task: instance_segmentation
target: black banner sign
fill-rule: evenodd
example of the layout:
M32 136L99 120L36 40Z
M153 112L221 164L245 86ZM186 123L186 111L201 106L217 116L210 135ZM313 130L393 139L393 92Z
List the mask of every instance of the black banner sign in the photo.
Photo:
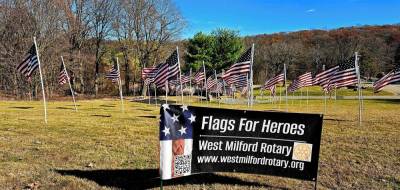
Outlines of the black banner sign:
M289 113L280 112L250 111L169 105L165 104L161 109L160 132L160 170L162 179L167 179L203 172L236 172L265 174L315 181L317 176L319 153L323 116L319 114Z

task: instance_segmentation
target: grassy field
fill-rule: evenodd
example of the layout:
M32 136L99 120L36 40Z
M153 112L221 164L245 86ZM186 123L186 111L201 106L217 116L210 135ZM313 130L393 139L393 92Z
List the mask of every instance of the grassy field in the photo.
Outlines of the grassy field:
M125 101L125 113L121 113L119 101L108 99L102 100L79 101L79 111L75 113L71 102L49 102L49 120L47 125L43 124L42 102L0 101L0 189L21 189L29 187L44 189L159 189L158 168L158 107L144 103ZM394 101L364 101L363 126L357 126L358 101L346 100L329 100L327 112L324 118L319 167L318 189L400 189L400 121L398 117L400 102ZM314 183L279 177L233 173L217 173L197 175L163 182L166 189L312 189ZM318 113L324 110L322 100L312 100L307 107L304 101L289 101L289 111ZM255 110L285 109L285 105L262 104L253 106ZM245 105L220 105L226 108L246 109ZM206 106L206 104L195 103L195 105ZM208 106L218 107L217 103Z

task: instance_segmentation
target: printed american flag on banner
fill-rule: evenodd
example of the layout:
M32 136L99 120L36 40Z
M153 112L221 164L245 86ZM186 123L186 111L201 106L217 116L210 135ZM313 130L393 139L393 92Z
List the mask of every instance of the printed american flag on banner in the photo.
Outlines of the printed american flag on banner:
M170 179L181 176L186 176L191 174L192 153L193 145L193 125L196 120L196 115L191 109L184 105L179 107L166 104L163 104L160 110L161 117L160 120L160 130L159 135L160 141L160 175L162 180Z
M378 80L373 84L374 92L379 92L384 87L389 84L393 83L398 82L400 81L400 65L397 65L395 69L390 72Z
M329 86L332 86L336 88L339 88L351 85L356 84L358 83L358 79L355 66L355 61L354 57L351 57L351 58L344 62L338 65L338 69L332 77L329 82Z
M118 82L120 75L120 73L118 69L116 64L114 64L112 68L108 74L106 74L106 78L111 79L113 83L114 83Z
M68 74L67 74L65 69L64 68L63 63L61 63L60 71L58 77L58 84L61 85L62 85L68 82Z
M250 66L251 60L251 56L252 48L249 48L246 52L242 54L235 64L234 64L226 71L222 77L225 80L229 77L236 75L248 73L250 72L250 70L251 64Z
M265 89L270 89L271 87L277 85L275 84L283 83L285 79L284 78L284 73L282 73L266 81L263 87Z
M33 44L30 49L27 53L26 58L17 66L17 70L23 74L25 76L29 78L31 77L33 73L38 67L39 66L36 52L36 48L34 44Z

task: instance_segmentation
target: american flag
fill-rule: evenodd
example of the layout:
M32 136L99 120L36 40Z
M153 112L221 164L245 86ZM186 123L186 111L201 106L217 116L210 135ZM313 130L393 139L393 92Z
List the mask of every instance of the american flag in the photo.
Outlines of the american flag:
M152 82L153 84L153 78L146 78L144 81L144 85L147 86L149 86Z
M400 65L397 65L394 70L393 70L378 80L373 84L374 92L378 92L384 87L389 84L394 83L400 81Z
M214 85L214 86L211 90L211 92L218 93L223 93L223 89L224 85L223 82L219 81L218 81L216 85Z
M352 58L338 65L338 69L332 77L329 82L329 86L332 86L336 88L339 88L351 85L356 84L358 83L358 79L355 66L355 60L353 56Z
M181 83L184 84L189 83L190 82L190 78L191 76L182 75L181 78Z
M203 83L205 78L205 75L203 71L198 71L194 76L194 83L199 84Z
M145 67L147 68L143 68L142 71L141 76L143 80L147 79L148 78L154 78L155 74L156 76L157 71L157 67Z
M156 68L157 71L154 77L154 85L155 83L157 87L161 87L165 86L166 82L168 78L168 64L164 63L160 63Z
M180 71L179 70L178 53L176 49L167 59L166 61L166 65L167 63L169 67L168 74L168 79L174 78L174 77L178 75Z
M248 81L247 77L249 76L246 74L242 74L240 75L236 75L232 77L229 77L226 81L227 84L230 85L234 85L234 86L239 88L242 87L247 86Z
M111 79L113 83L114 83L118 82L120 75L120 73L116 64L114 64L112 68L108 74L106 74L106 78Z
M250 48L244 53L243 53L236 63L231 66L224 74L222 77L225 81L228 77L233 77L231 76L242 74L249 73L250 71L251 56L252 48Z
M61 64L60 71L58 77L58 81L59 85L62 85L68 82L68 73L67 75L65 68L64 70L64 66L62 62Z
M190 107L183 105L183 106L163 104L160 110L161 115L160 120L159 138L160 140L160 171L161 179L165 180L181 176L186 176L191 174L191 166L192 160L191 156L193 147L193 126L196 122L196 114Z
M38 67L39 66L36 52L36 48L34 44L33 44L27 54L26 58L17 66L17 70L23 74L25 76L29 78L31 77L33 73Z
M294 80L288 88L289 93L290 92L293 92L303 87L312 86L313 82L311 72L308 72L304 74L299 76L298 78Z
M217 84L217 79L213 79L211 75L209 78L208 76L207 82L207 86L206 84L207 89L211 89L213 87Z
M266 81L263 87L265 89L269 89L273 86L282 82L283 83L285 79L284 73L282 73Z
M335 75L339 68L339 66L335 66L335 67L329 69L321 72L322 73L317 74L313 80L313 84L316 85L318 85L322 87L324 91L328 92L331 88L330 82L333 76Z

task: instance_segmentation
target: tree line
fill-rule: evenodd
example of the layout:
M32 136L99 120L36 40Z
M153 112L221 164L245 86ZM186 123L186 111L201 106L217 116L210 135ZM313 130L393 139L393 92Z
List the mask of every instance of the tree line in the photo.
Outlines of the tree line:
M34 97L40 89L38 73L29 81L16 70L16 66L21 62L32 43L33 36L37 37L47 93L51 97L68 92L67 87L61 87L56 83L61 63L60 56L63 56L68 70L71 74L73 87L79 94L90 95L117 94L118 90L115 85L105 79L104 75L118 59L121 66L121 74L124 94L138 94L142 87L140 78L141 68L160 64L178 45L183 71L187 72L191 67L195 72L202 67L203 60L207 70L221 72L231 65L245 49L255 42L254 71L254 82L260 84L283 70L283 64L288 65L288 78L292 79L308 70L314 74L322 70L323 65L329 68L345 61L357 51L361 54L361 75L367 80L372 80L393 69L395 65L400 63L400 25L368 26L342 28L331 30L309 30L286 33L267 34L241 37L239 32L227 29L217 29L209 33L198 33L191 38L182 40L180 36L186 26L186 22L180 11L171 0L21 0L0 0L0 92L23 98Z
M125 92L132 93L132 89L140 74L140 68L158 63L168 53L167 49L171 42L178 40L182 31L187 24L179 10L171 0L23 0L0 0L0 89L6 93L23 97L36 96L39 86L37 72L30 81L16 71L16 67L23 59L32 43L33 35L37 38L47 92L50 96L61 93L64 89L57 85L57 77L61 63L60 56L63 56L70 74L74 88L78 93L90 95L97 95L110 92L111 84L104 79L104 75L118 57L122 68L121 71Z

